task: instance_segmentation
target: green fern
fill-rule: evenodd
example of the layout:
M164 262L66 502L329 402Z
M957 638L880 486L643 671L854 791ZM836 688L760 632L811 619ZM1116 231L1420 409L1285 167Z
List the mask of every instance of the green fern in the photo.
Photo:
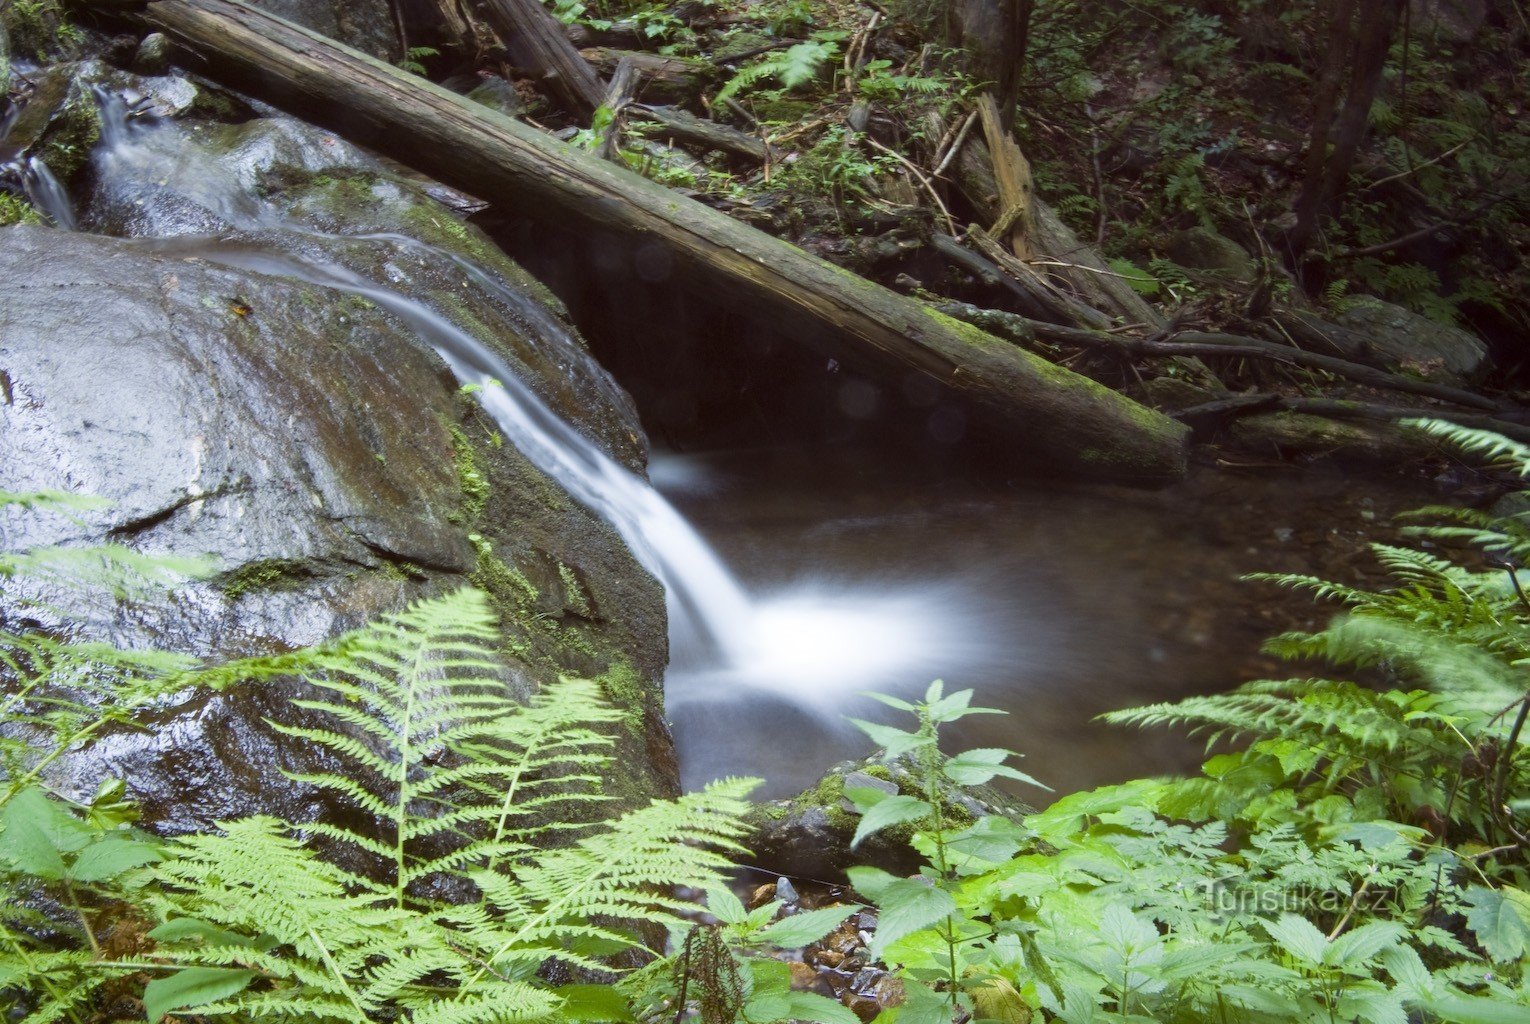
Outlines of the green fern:
M814 79L824 67L838 55L838 46L835 42L815 39L796 44L784 50L769 54L739 70L718 92L716 101L721 102L767 79L774 79L787 89L794 88Z

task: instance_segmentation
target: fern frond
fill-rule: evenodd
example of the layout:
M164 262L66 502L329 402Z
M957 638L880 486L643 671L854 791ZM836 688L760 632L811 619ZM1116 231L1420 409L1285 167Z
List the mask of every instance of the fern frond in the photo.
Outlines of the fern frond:
M1411 419L1399 421L1402 425L1415 429L1453 445L1464 452L1498 464L1522 477L1530 476L1530 446L1489 431L1465 427L1446 421L1435 419Z

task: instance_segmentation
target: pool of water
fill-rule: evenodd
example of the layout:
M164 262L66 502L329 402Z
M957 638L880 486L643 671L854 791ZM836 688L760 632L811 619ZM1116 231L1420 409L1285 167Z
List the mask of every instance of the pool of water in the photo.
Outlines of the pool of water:
M1006 746L1026 753L1023 769L1062 792L1148 774L1195 770L1201 747L1180 735L1109 727L1092 720L1105 710L1222 689L1281 669L1258 651L1265 636L1320 624L1332 613L1303 597L1238 578L1252 571L1310 572L1353 581L1379 580L1365 550L1368 541L1395 539L1392 514L1435 499L1417 484L1355 479L1341 472L1268 467L1241 471L1198 466L1184 484L1157 492L1041 481L995 484L927 464L909 465L901 452L800 449L658 456L653 480L713 545L753 597L766 639L764 656L742 670L688 669L681 651L668 679L668 699L687 786L725 775L761 775L771 796L804 789L834 762L865 755L871 746L843 717L890 718L863 690L915 696L934 678L977 690L978 701L1010 713L968 719L952 743ZM1031 789L1022 796L1044 803L1047 794Z

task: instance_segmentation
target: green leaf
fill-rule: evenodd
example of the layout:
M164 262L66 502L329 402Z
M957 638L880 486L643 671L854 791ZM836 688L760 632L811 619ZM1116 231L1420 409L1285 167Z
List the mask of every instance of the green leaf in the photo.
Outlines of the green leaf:
M1406 935L1406 930L1398 923L1386 921L1375 921L1338 936L1328 947L1325 955L1327 964L1334 966L1359 968L1365 976L1369 976L1370 970L1366 965L1383 950L1398 943Z
M1324 934L1303 917L1285 912L1276 922L1262 921L1262 925L1275 941L1291 955L1311 965L1323 965L1328 943Z
M962 786L972 786L985 784L995 777L1003 777L1026 783L1050 791L1048 787L1026 774L1002 763L1009 757L1018 756L1014 752L999 748L980 748L963 752L947 760L943 766L943 771L950 780Z
M955 834L946 841L948 850L957 854L996 864L1004 863L1013 857L1033 835L1030 831L999 815L985 815L967 829Z
M70 877L79 882L99 882L108 880L134 868L143 866L161 859L163 855L158 844L144 840L126 839L106 839L86 847L69 870Z
M746 920L747 912L743 904L731 890L724 886L717 886L707 890L707 909L720 921L726 924L735 925L741 924Z
M578 1022L595 1021L627 1022L635 1020L626 1000L616 988L610 985L588 984L564 985L554 989L554 994L565 1000L558 1013L559 1019Z
M1472 908L1467 914L1467 923L1485 952L1493 960L1500 963L1512 963L1524 955L1530 935L1530 899L1523 893L1510 887L1495 890L1473 885L1465 894L1465 900Z
M877 745L883 749L888 757L895 757L923 746L933 745L935 738L854 718L848 720L868 735Z
M236 933L205 921L193 918L176 918L159 925L148 933L149 937L161 943L176 943L191 939L198 939L207 945L228 946L245 946L251 948L269 948L274 941L268 936L258 939Z
M1429 1001L1426 1008L1442 1020L1451 1024L1524 1024L1527 1012L1524 1004L1490 997L1456 996Z
M921 820L929 816L933 809L927 802L906 795L888 795L869 807L861 817L851 843L851 849L855 848L867 837L881 830L910 821Z
M62 855L83 848L94 836L94 830L70 814L66 806L37 787L29 787L16 794L0 811L0 856L20 870L48 881L59 881L65 877L65 867Z
M812 992L794 990L785 995L788 1009L787 1016L794 1020L814 1022L818 1024L862 1024L855 1013L837 1001Z
M756 934L753 939L785 949L799 948L820 940L836 928L849 916L860 909L860 905L843 905L802 912L776 921Z
M244 990L257 976L255 971L218 968L197 967L184 969L166 977L150 981L145 987L143 995L144 1010L149 1021L153 1024L167 1013L177 1010L191 1008L225 999Z
M873 956L879 956L887 946L910 934L943 921L957 910L955 902L950 894L922 879L897 879L879 889L878 897L878 926L871 949Z

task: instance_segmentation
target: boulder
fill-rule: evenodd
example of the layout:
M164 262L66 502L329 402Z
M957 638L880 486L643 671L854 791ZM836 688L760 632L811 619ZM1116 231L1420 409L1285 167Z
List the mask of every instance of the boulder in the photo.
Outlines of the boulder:
M1431 36L1448 43L1459 45L1469 43L1476 38L1485 26L1488 13L1487 0L1411 0L1411 15L1414 31L1426 37Z
M1352 299L1336 318L1336 325L1354 334L1363 354L1389 369L1444 383L1474 383L1489 370L1487 346L1483 341L1465 330L1427 318L1396 305L1368 296Z
M663 588L637 564L614 532L509 444L433 353L398 316L361 296L274 272L290 262L341 268L413 299L491 347L565 420L615 458L641 471L646 444L629 400L590 358L548 294L488 241L412 183L329 135L287 118L261 118L238 125L190 124L161 138L183 174L156 173L154 136L100 160L82 218L99 236L12 227L0 236L0 490L23 492L56 486L105 497L111 505L76 524L9 515L0 525L6 548L119 541L144 552L215 556L220 572L161 601L93 609L83 624L92 635L217 658L277 651L319 641L419 597L471 583L489 591L505 627L504 682L520 694L564 672L597 678L629 713L608 792L637 801L678 787L659 683L667 657ZM176 833L245 814L270 811L298 820L340 813L323 795L281 774L322 769L322 758L279 737L265 720L291 716L292 683L184 695L160 708L146 730L119 730L67 758L53 782L70 795L88 795L104 777L124 778L156 828ZM271 254L270 273L217 264L231 247ZM9 586L0 601L0 622L15 616L27 594Z
M1195 227L1174 233L1166 240L1165 250L1170 259L1180 266L1231 283L1250 283L1257 277L1257 264L1242 246L1216 231L1203 227Z

